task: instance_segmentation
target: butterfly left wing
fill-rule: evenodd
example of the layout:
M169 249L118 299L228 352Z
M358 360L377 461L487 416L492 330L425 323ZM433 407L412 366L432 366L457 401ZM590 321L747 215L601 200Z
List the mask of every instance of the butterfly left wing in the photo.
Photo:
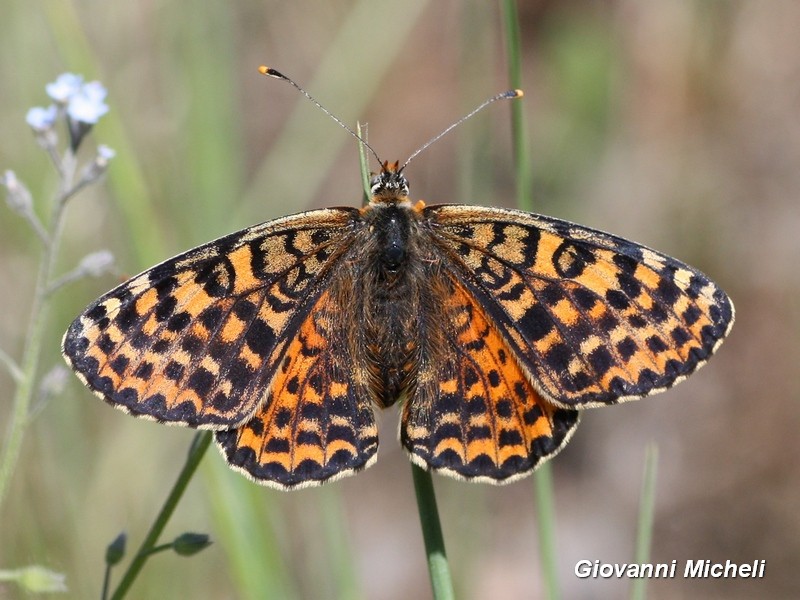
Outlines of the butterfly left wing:
M327 275L351 242L350 227L355 209L314 210L254 226L186 252L138 275L92 303L70 326L61 343L64 357L83 382L106 402L136 416L201 428L222 429L236 426L249 419L262 402L289 340L318 296L322 293Z
M733 305L725 293L703 274L680 261L618 237L559 220L515 210L449 205L427 207L424 214L449 267L454 269L523 366L537 393L564 409L610 404L642 397L669 387L704 364L729 332L734 318Z
M239 428L215 433L217 444L231 466L259 483L284 490L316 485L351 474L368 467L375 461L378 446L377 429L369 396L354 383L353 361L345 341L343 310L331 293L327 291L321 295L289 344L288 349L269 390L265 401L250 420Z
M440 326L438 360L425 362L417 376L418 384L403 406L400 438L412 461L421 467L466 480L496 483L507 483L526 476L543 462L554 456L568 441L578 422L579 411L556 407L536 391L517 358L487 314L486 310L464 286L451 275L441 282L429 281L432 289L438 290L442 314L436 325Z

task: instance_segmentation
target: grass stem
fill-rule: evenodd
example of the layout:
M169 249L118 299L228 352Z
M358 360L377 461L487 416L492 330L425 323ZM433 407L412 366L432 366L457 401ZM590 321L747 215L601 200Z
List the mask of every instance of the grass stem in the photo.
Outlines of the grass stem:
M198 431L194 438L185 463L173 487L140 547L112 596L112 600L120 600L125 597L131 586L149 558L157 548L157 542L203 457L212 440L212 433L207 431Z
M647 448L645 454L645 463L639 511L636 545L634 563L641 564L650 562L650 555L654 518L655 492L657 475L658 449L655 444L650 444ZM631 600L645 600L646 594L647 578L638 578L632 581Z
M434 600L450 600L455 598L453 586L448 563L431 474L416 465L412 465L412 472L429 571Z
M557 571L557 560L555 546L555 514L552 470L550 463L545 463L536 472L534 476L540 557L545 597L551 600L560 598ZM523 102L512 102L510 107L512 112L511 124L513 141L515 173L517 188L517 204L520 209L532 211L533 205L530 160L528 151L527 130L524 120ZM520 30L517 9L515 0L502 0L502 9L508 62L509 84L516 89L522 88Z

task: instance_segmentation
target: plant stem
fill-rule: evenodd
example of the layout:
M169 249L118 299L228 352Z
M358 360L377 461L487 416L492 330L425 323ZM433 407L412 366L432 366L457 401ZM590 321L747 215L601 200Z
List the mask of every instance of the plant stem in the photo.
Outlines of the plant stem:
M359 143L359 162L364 195L363 196L363 206L368 206L370 199L370 182L369 159L367 154L365 145L363 143ZM359 137L365 140L368 133L366 127L362 127L360 120L356 125L356 131Z
M151 556L160 552L172 549L174 544L170 543L165 543L167 544L162 544L154 547L149 550L148 553Z
M552 470L549 462L540 466L534 475L539 547L545 597L552 600L559 598L554 526L556 521L555 514ZM525 122L522 102L511 102L512 130L518 207L529 211L533 209L532 180ZM508 62L509 84L515 88L521 88L521 54L519 20L515 0L502 0L502 6Z
M22 361L20 365L21 376L18 380L13 399L13 407L6 440L0 460L0 505L2 505L18 460L26 427L29 421L29 411L35 389L36 378L48 314L47 294L52 277L63 226L63 216L66 200L71 195L76 165L76 158L73 153L66 150L59 170L61 177L59 192L54 204L52 216L49 223L48 243L43 245L42 258L39 265Z
M21 381L23 374L21 369L16 363L13 358L0 348L0 362L5 366L15 382Z
M514 156L518 208L529 211L533 211L532 184L532 174L527 139L527 130L524 117L524 106L522 102L512 102L510 106L512 121L513 158ZM509 84L516 89L522 88L520 31L515 0L503 0L502 8L508 61Z
M102 589L101 600L107 600L110 582L110 577L112 565L107 563L105 569Z
M202 431L195 435L185 463L172 489L143 542L112 596L112 600L120 600L126 595L147 560L156 548L157 541L176 507L207 449L212 439L212 432Z
M555 548L555 515L553 482L551 465L548 461L538 469L534 476L539 547L542 573L544 580L545 597L554 600L560 597L557 570L557 564Z
M437 600L445 599L450 600L455 597L449 566L446 555L443 536L434 491L431 474L417 466L412 464L412 472L421 524L426 551L429 571L433 593L433 597Z
M654 444L650 444L647 448L645 454L645 464L640 502L635 557L634 562L638 564L649 563L654 517L655 491L658 459L658 447ZM632 600L644 600L646 593L647 578L638 578L633 581L631 595Z

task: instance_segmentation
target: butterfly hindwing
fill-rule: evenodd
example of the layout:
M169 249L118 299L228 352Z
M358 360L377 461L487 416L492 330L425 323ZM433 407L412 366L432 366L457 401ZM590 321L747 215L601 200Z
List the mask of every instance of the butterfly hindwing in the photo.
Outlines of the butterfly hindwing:
M514 210L450 205L427 207L437 240L452 264L530 375L538 393L561 406L578 408L607 404L642 397L673 385L705 363L727 334L733 321L733 307L726 294L703 274L677 260L620 238L563 221Z
M447 318L442 319L445 364L438 366L437 388L430 398L423 397L421 389L404 404L401 425L401 441L414 462L426 468L461 478L498 483L513 481L530 473L542 462L556 454L568 440L578 421L578 411L556 407L536 392L513 353L487 315L485 309L460 282L453 280L437 288L446 290L443 305Z
M252 419L237 429L216 432L217 443L231 465L259 482L284 489L313 485L363 469L373 462L378 448L378 435L371 404L365 395L356 393L346 345L342 343L341 309L327 290L321 295L289 343L280 365L268 387L267 397Z
M280 366L270 385L266 400L249 422L236 429L215 432L217 443L231 465L261 483L283 489L288 489L316 484L366 468L376 457L378 443L376 422L368 396L358 393L353 381L352 361L343 338L341 310L329 292L324 292L307 316L288 345Z
M348 243L347 229L352 209L325 209L283 218L234 233L169 260L124 283L94 302L70 325L62 344L64 357L89 388L112 405L138 416L197 427L220 429L236 426L250 418L264 398L264 391L284 353L287 340L323 287L320 282L333 259Z

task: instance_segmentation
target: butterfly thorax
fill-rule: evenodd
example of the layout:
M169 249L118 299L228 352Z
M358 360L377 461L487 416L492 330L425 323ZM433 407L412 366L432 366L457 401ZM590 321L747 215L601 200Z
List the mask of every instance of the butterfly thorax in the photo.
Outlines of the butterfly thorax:
M372 178L370 189L372 196L370 203L362 212L373 246L372 265L378 269L376 273L379 283L391 287L401 284L406 275L406 266L417 257L413 250L409 256L409 246L419 239L420 208L412 208L408 195L409 191L408 181L398 169L396 162L391 165L384 163L382 171Z

